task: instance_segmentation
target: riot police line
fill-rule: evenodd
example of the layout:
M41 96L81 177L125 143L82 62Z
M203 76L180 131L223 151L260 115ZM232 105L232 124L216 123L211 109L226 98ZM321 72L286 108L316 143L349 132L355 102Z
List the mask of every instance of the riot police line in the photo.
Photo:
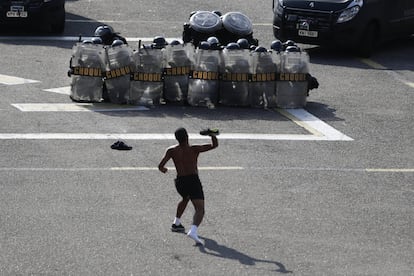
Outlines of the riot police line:
M74 45L70 63L71 91L70 98L77 102L109 102L117 104L126 104L150 106L168 103L188 104L192 106L203 106L212 108L217 105L236 106L249 106L263 108L274 107L291 108L304 107L310 89L318 88L318 81L309 73L309 56L290 40L284 43L274 40L268 49L258 45L258 41L253 38L250 20L241 13L229 13L223 16L217 12L197 11L190 16L190 23L184 23L183 43L177 40L168 43L162 36L156 36L151 45L140 45L135 50L127 44L126 40L107 26L98 26L93 39L81 41Z

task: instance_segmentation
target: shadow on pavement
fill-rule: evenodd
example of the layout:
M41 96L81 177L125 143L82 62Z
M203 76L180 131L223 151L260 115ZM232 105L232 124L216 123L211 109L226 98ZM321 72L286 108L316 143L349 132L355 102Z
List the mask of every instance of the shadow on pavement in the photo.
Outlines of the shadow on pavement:
M220 122L221 121L243 120L245 121L250 120L273 121L288 121L288 119L272 109L267 110L263 109L247 107L237 107L219 106L213 109L209 109L205 107L197 107L182 105L166 104L168 105L161 105L150 107L148 111L116 112L104 112L96 111L97 113L101 113L107 116L116 117L140 117L163 118L171 117L176 119L195 118ZM100 103L96 106L104 106L106 103ZM126 109L129 105L125 105Z
M19 25L7 25L7 28L2 28L0 31L0 42L4 44L15 45L34 45L49 46L67 48L71 48L77 41L72 41L63 39L69 37L88 37L93 36L96 28L101 25L109 25L89 18L66 12L66 20L64 32L60 34L50 33L50 30L46 27L39 24L33 24L27 25L23 24ZM62 40L56 38L62 37Z
M335 113L336 111L337 110L325 104L319 102L315 102L309 101L311 102L307 102L307 104L305 108L306 110L320 119L324 121L344 121L344 119L342 118L337 117Z
M290 119L285 117L274 109L265 109L249 107L240 107L218 106L212 110L205 107L197 107L182 105L167 104L151 107L145 111L122 111L122 105L117 106L121 109L115 112L107 111L93 111L111 117L130 117L143 118L147 117L154 118L168 118L170 117L178 119L190 118L197 118L203 120L207 120L219 122L224 121L230 122L236 120L240 120L247 121L251 120L256 121L290 121ZM316 102L308 102L304 109L324 121L344 121L344 119L336 116L336 110L322 103ZM95 103L94 106L102 108L105 108L106 103ZM126 109L130 107L135 107L132 105L124 105Z
M310 54L311 64L330 65L354 68L369 69L373 69L360 62L362 58L348 50L346 50L330 47L323 47L308 45L303 45L302 48ZM404 60L404 57L408 58L412 58L412 49L414 49L414 35L408 37L397 39L380 44L369 59L378 60L382 63L382 62L390 57L398 56ZM390 69L395 70L413 70L413 66L412 63L408 63L400 62L389 65ZM388 64L383 64L387 67Z
M276 272L283 273L292 273L292 271L287 270L285 266L281 263L276 261L257 259L247 255L234 249L228 247L224 245L219 244L214 240L203 237L199 237L204 240L204 246L199 246L199 249L202 253L222 258L231 259L239 261L243 265L253 266L257 263L266 263L273 264L277 266Z

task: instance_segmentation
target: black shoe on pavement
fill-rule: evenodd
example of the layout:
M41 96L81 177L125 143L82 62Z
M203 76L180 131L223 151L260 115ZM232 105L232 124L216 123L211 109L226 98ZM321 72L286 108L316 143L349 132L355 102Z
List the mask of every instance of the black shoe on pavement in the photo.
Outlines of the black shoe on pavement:
M122 141L119 141L118 139L118 141L111 145L112 150L113 149L120 150L131 150L132 148L133 147L129 146Z
M172 224L171 229L171 231L176 232L185 232L185 229L183 225L182 224L178 225Z

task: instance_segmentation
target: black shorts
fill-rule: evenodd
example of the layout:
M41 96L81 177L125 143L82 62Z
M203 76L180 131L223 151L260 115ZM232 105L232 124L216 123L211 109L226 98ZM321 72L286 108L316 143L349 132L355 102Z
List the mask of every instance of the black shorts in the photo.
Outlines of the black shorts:
M177 191L183 198L198 199L203 199L204 201L204 195L202 186L199 178L197 174L193 175L183 176L178 176L175 180L175 184Z

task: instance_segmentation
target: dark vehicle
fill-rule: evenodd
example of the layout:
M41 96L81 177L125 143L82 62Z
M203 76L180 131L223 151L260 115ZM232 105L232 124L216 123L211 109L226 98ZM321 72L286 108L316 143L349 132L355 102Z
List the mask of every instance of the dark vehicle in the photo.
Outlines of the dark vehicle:
M319 45L338 45L353 49L359 54L365 56L369 56L377 44L383 41L412 34L414 33L414 0L317 0L313 1L309 0L273 0L273 29L275 37L282 40L290 39L301 43Z
M60 33L64 31L65 23L65 0L0 0L0 26L24 26L39 25L48 27L52 33Z

